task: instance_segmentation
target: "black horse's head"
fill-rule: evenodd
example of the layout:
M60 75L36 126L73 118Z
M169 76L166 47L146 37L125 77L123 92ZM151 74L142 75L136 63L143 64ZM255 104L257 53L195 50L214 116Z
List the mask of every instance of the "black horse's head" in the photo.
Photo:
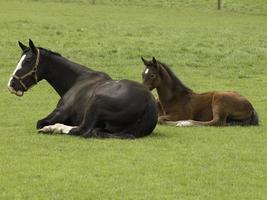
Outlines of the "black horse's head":
M29 47L26 46L19 41L18 43L20 47L22 50L22 55L8 83L8 87L9 91L13 94L15 94L18 96L23 96L24 92L34 85L37 84L38 80L38 74L37 74L40 55L40 53L39 49L35 47L34 43L30 40L29 41Z
M146 60L142 57L141 58L145 66L145 68L142 74L143 82L143 84L149 88L149 90L153 90L153 89L158 87L161 81L161 79L159 69L159 62L153 57L154 58L150 61Z

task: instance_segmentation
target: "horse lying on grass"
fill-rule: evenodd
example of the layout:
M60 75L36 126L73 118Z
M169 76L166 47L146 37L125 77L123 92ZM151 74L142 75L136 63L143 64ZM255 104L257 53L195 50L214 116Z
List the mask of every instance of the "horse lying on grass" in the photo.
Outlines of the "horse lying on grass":
M218 92L216 91L199 94L194 92L183 84L175 75L166 64L161 63L154 58L150 61L148 61L142 58L145 68L142 74L143 78L143 83L151 90L156 89L159 97L158 106L159 115L158 118L158 123L179 126L209 125L212 126L241 125L258 125L258 117L256 112L251 104L247 99L236 92Z
M154 98L144 85L128 80L112 80L110 76L105 73L92 70L68 60L57 53L41 48L37 48L31 40L29 40L29 48L20 42L18 43L23 52L20 60L8 83L8 88L11 93L21 96L32 86L43 79L47 80L61 97L54 111L46 117L37 122L37 128L40 132L47 133L61 133L86 137L117 138L138 138L151 134L157 123L157 110Z

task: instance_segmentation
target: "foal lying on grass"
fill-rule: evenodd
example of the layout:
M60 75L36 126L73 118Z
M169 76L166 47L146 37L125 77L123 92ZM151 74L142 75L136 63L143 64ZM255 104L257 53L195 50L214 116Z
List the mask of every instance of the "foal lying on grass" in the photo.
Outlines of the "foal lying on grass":
M166 64L164 64L158 61L153 57L152 61L148 61L143 58L142 59L145 65L145 68L143 74L143 83L151 90L156 89L159 97L158 106L158 123L177 126L185 126L206 125L215 126L238 125L248 126L251 125L258 125L258 116L251 103L247 99L236 92L219 92L215 91L198 94L194 92L183 84L175 75Z

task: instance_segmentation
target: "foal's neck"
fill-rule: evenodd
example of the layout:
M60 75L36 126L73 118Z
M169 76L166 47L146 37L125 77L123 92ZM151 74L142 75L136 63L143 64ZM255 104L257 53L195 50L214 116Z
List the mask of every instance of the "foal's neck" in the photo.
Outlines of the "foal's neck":
M186 87L173 73L166 70L165 67L161 66L160 69L161 79L161 83L157 88L156 87L160 102L164 105L169 104L172 100L176 100L184 98L187 94L192 93L192 90Z

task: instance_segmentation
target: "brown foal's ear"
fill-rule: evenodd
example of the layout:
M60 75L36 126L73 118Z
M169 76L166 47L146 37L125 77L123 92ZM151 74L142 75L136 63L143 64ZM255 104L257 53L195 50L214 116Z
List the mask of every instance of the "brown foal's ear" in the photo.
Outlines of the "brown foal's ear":
M19 41L18 42L19 45L23 52L24 51L28 48L28 47Z
M157 60L156 61L155 57L153 57L152 60L154 66L158 71L159 67L159 64Z
M142 57L141 58L143 62L146 66L148 65L148 61L146 60Z

